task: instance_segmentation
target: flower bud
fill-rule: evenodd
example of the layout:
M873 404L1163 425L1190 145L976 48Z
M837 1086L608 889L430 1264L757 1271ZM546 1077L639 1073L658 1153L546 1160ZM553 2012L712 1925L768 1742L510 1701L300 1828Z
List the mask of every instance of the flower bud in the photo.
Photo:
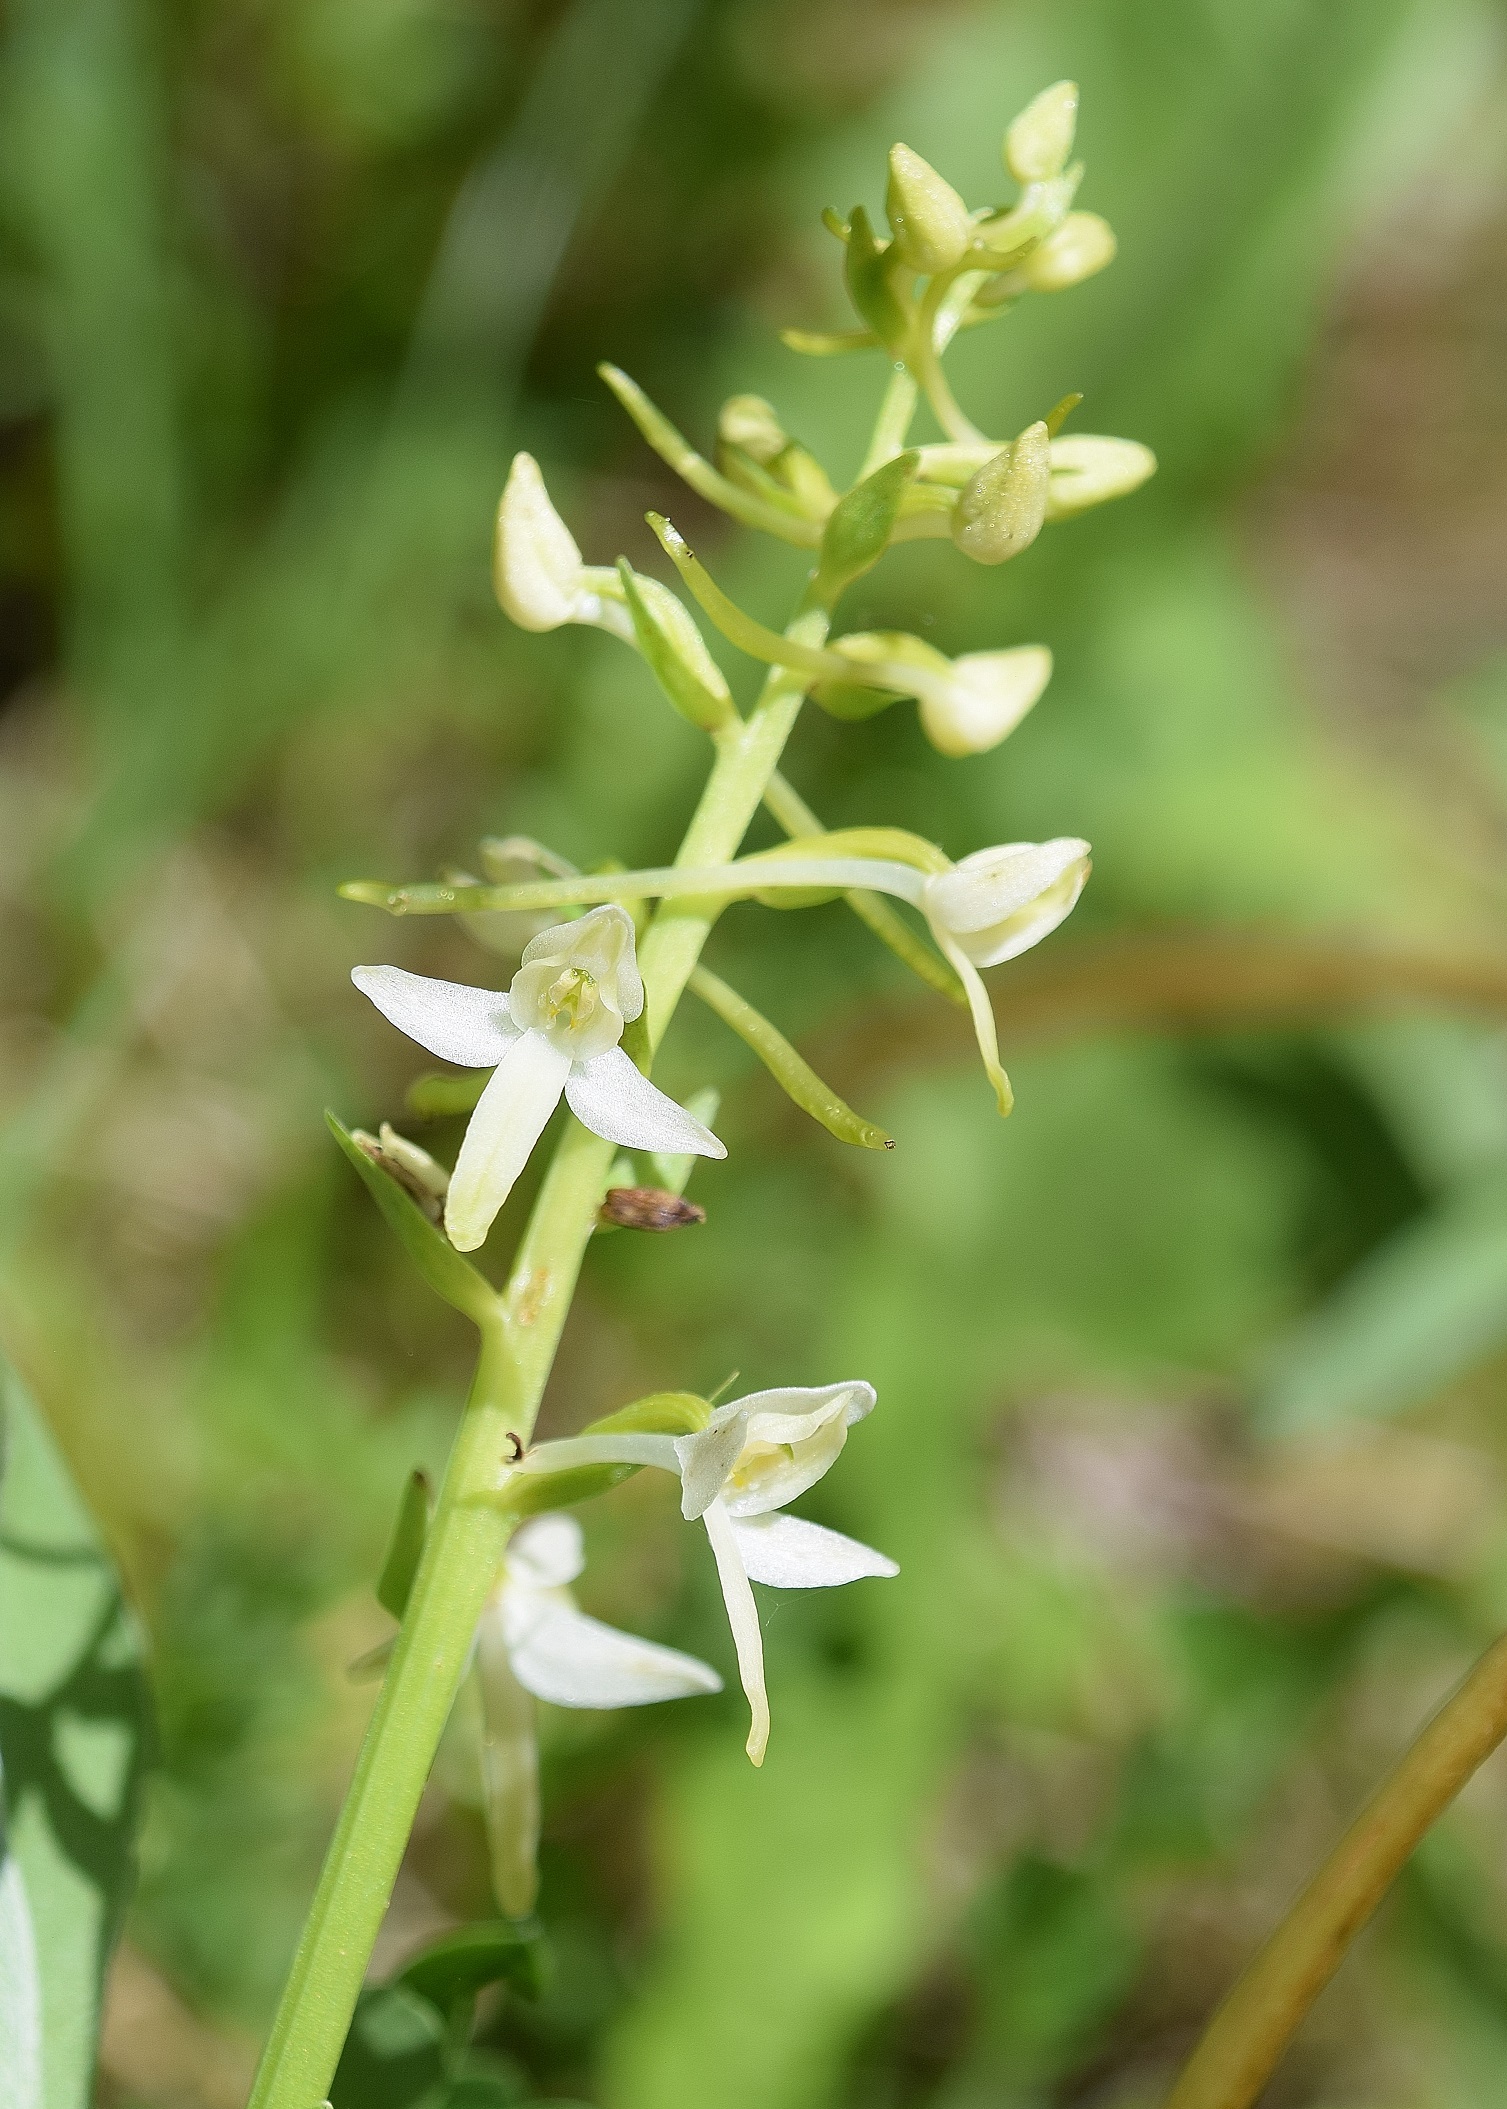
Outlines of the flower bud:
M1012 122L1005 136L1003 151L1005 164L1010 173L1022 184L1052 179L1062 172L1073 144L1078 103L1077 83L1061 81L1041 92Z
M420 1207L432 1223L440 1220L451 1174L422 1148L397 1132L384 1121L376 1138L361 1129L352 1131L353 1139L369 1159L396 1181Z
M1000 564L1027 548L1039 533L1046 516L1051 476L1051 443L1046 424L1039 421L1028 427L1012 445L1005 447L983 464L963 489L952 511L952 538L956 546L976 563Z
M960 262L970 246L973 231L971 218L963 199L924 159L899 142L890 149L886 210L899 253L907 267L928 275L946 271Z
M1001 651L965 655L951 662L945 680L929 682L917 701L922 729L932 745L945 755L957 758L989 751L1012 731L1044 691L1052 672L1052 654L1045 646L1024 646Z
M1153 451L1136 441L1113 437L1073 433L1051 441L1051 475L1046 517L1050 522L1070 518L1097 505L1132 492L1153 474L1157 465Z
M788 438L772 405L758 395L742 394L730 398L723 404L718 421L718 436L723 443L740 449L761 465L766 466L780 455L788 443Z
M1044 938L1066 918L1078 899L1091 869L1090 844L1079 838L1057 838L1042 844L1015 843L982 850L961 860L951 871L927 879L920 906L934 929L955 941L975 967L990 967L1018 955Z
M526 452L516 454L498 509L493 551L493 577L496 596L505 613L521 628L537 632L551 630L575 619L583 573L580 549L549 498L537 462Z
M1078 284L1105 268L1115 257L1117 245L1113 230L1101 216L1090 212L1072 212L1022 262L1017 273L1031 291L1050 292L1064 290Z

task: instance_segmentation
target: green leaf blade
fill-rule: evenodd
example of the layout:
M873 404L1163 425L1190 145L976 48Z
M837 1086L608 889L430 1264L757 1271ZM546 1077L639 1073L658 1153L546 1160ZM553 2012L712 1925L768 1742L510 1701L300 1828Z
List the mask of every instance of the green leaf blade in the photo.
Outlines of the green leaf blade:
M149 1738L141 1640L103 1546L38 1410L12 1371L0 1362L0 1397L5 1439L5 1476L0 1485L0 1765L3 1769L6 1820L0 1874L0 2097L5 2109L87 2109L92 2097L104 1974L135 1878L135 1846Z

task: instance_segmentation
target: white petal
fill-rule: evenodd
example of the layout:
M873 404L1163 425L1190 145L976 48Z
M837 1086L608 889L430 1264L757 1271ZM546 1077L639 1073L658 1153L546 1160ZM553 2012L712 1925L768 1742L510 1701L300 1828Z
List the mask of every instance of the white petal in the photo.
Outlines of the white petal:
M999 1057L996 1023L989 994L972 960L959 941L939 928L934 933L940 948L958 975L965 991L978 1049L987 1075L995 1091L1000 1116L1008 1116L1013 1107L1013 1090Z
M619 1046L573 1066L564 1092L573 1113L590 1131L625 1148L726 1157L726 1147L704 1126L648 1080Z
M355 967L351 979L385 1017L409 1037L442 1059L467 1067L491 1067L500 1062L516 1034L505 993L421 976L387 965Z
M896 1563L876 1551L841 1534L788 1515L770 1513L747 1517L730 1517L730 1525L748 1578L766 1586L785 1588L814 1588L840 1585L866 1577L892 1577L900 1572Z
M674 1440L674 1448L682 1478L682 1513L689 1521L700 1517L720 1494L742 1452L747 1436L746 1415L725 1409L704 1430Z
M722 1679L708 1665L680 1652L642 1640L582 1614L566 1602L551 1602L511 1650L512 1667L519 1682L538 1697L564 1707L611 1709L719 1691Z
M713 1501L703 1518L713 1552L739 1663L740 1679L751 1708L751 1724L746 1746L748 1756L757 1767L763 1762L771 1727L764 1673L762 1638L757 1609L730 1519L720 1502Z
M506 1566L509 1582L518 1581L529 1587L559 1587L567 1584L580 1575L585 1565L582 1528L574 1517L559 1513L541 1515L524 1524L507 1545Z
M484 1813L494 1890L500 1907L510 1916L523 1916L532 1909L538 1888L537 1853L540 1814L537 1746L534 1702L513 1675L501 1618L499 1590L486 1607L477 1628L474 1672L480 1692L483 1729L481 1756Z
M821 1387L790 1387L773 1389L745 1396L722 1411L739 1410L749 1418L751 1436L767 1441L792 1444L810 1437L839 1414L845 1426L851 1427L873 1410L878 1396L873 1387L863 1380L848 1380Z
M512 1039L471 1116L448 1190L445 1218L446 1232L459 1251L479 1248L557 1104L570 1069L569 1058L540 1033L529 1032Z

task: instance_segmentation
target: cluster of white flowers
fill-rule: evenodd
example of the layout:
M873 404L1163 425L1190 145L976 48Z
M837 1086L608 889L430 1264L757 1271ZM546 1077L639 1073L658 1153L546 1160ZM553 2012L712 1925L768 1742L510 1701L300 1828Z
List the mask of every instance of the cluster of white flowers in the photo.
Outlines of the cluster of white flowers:
M648 519L691 597L728 643L772 669L771 693L803 693L839 719L862 719L909 697L928 741L949 758L986 753L1014 731L1049 686L1053 655L1039 643L949 656L907 632L831 632L839 596L895 543L935 535L983 566L1015 558L1048 526L1138 488L1156 464L1135 441L1059 431L1075 396L1004 441L988 438L961 413L941 372L940 357L958 328L988 321L1019 298L1079 284L1113 259L1114 236L1098 216L1071 209L1082 169L1069 165L1078 91L1059 82L1009 127L1003 158L1021 193L1013 205L972 209L926 161L902 144L890 154L886 238L861 209L826 222L845 247L845 279L863 327L839 336L787 331L791 348L828 355L873 345L885 349L904 417L884 414L864 476L844 494L762 398L737 395L722 407L715 462L698 454L625 374L601 371L647 440L695 491L733 516L814 553L804 610L782 635L729 601L667 519ZM792 839L780 849L739 857L731 826L717 861L587 875L521 836L482 846L486 879L395 889L358 881L352 898L462 914L485 946L521 960L506 992L427 978L387 965L356 967L354 983L393 1024L441 1060L489 1074L476 1098L451 1175L391 1129L358 1140L364 1177L390 1173L445 1232L423 1226L430 1279L467 1310L494 1294L454 1253L479 1249L561 1099L585 1129L658 1164L727 1154L712 1130L648 1079L646 1034L623 1039L645 1008L630 904L688 896L715 908L737 897L796 907L846 895L874 931L932 986L965 998L1001 1111L1012 1104L982 974L1052 933L1075 906L1090 871L1089 843L1076 837L984 847L954 862L935 845L891 827L826 832L765 758L759 788ZM676 1476L683 1516L707 1531L751 1714L747 1753L762 1764L771 1726L755 1587L816 1589L899 1572L888 1556L787 1511L829 1470L876 1393L853 1381L756 1393L717 1407L686 1394L641 1402L578 1436L537 1443L501 1461L489 1497L518 1525L476 1632L472 1656L497 1896L510 1913L531 1907L539 1808L534 1702L608 1709L720 1690L715 1669L582 1615L568 1589L583 1568L581 1529L554 1506L645 1466ZM530 454L516 455L497 512L493 578L502 609L526 631L593 625L637 649L674 708L734 755L750 730L689 608L664 585L628 565L588 566ZM689 984L757 1050L791 1095L844 1138L875 1148L889 1139L844 1106L754 1008L699 966ZM903 433L922 394L946 437L907 449ZM915 911L924 937L877 895Z

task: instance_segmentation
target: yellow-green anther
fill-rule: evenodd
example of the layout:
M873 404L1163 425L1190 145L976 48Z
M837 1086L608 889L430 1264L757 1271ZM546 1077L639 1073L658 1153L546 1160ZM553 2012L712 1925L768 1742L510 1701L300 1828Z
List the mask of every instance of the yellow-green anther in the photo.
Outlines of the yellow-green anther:
M549 1023L554 1024L563 1019L569 1027L583 1026L593 1017L598 1007L598 996L596 984L592 976L577 968L567 968L549 985L544 998L544 1012Z
M773 407L764 398L751 394L731 396L723 405L718 420L718 437L725 444L737 447L766 467L780 454L788 443L788 438Z
M1045 422L1037 421L981 467L958 496L952 515L952 537L956 546L975 562L990 565L1002 563L1027 548L1039 533L1046 516L1051 476L1051 443Z
M1047 180L1061 174L1073 145L1079 96L1077 83L1065 79L1042 91L1012 122L1004 138L1003 157L1008 171L1022 184Z
M1091 212L1073 211L1022 261L1017 274L1025 288L1043 293L1069 289L1103 270L1114 258L1118 247L1112 227L1099 215Z
M886 210L900 256L908 268L932 276L950 270L962 260L972 241L973 227L968 208L959 194L923 158L899 142L890 149Z
M893 1149L894 1141L882 1128L854 1112L811 1068L771 1022L718 977L699 965L691 974L689 988L717 1014L754 1051L789 1097L840 1141L868 1149Z

